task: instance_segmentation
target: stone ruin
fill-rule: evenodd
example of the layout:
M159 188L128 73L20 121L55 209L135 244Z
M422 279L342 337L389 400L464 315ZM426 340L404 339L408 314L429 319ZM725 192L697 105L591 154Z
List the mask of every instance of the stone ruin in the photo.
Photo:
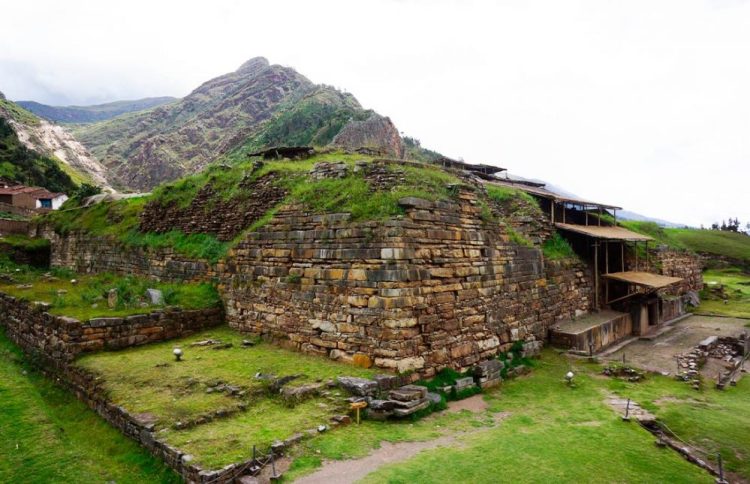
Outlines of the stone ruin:
M722 368L717 376L716 387L722 389L728 384L735 385L739 375L744 369L744 363L750 353L750 340L746 332L736 337L728 337L710 336L702 341L690 351L677 356L678 371L675 378L691 383L694 388L699 389L702 383L701 370L710 359L719 362Z

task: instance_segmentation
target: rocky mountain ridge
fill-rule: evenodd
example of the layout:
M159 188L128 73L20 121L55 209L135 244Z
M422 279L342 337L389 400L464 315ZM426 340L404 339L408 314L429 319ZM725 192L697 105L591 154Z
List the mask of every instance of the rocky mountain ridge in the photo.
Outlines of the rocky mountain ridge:
M175 102L144 111L129 113L106 121L75 127L74 132L77 137L109 171L109 178L120 187L138 190L148 190L159 184L202 169L208 164L222 157L241 158L248 152L277 145L308 145L325 146L335 140L337 146L351 148L365 146L379 150L388 156L399 157L403 155L403 143L397 130L390 120L362 107L353 96L324 85L316 85L292 68L271 64L264 57L256 57L244 63L235 71L207 81L185 97Z
M31 101L16 101L17 104L40 117L55 123L88 123L107 120L126 113L150 109L165 104L176 101L174 97L166 96L162 97L152 97L135 100L126 100L87 106L54 106Z

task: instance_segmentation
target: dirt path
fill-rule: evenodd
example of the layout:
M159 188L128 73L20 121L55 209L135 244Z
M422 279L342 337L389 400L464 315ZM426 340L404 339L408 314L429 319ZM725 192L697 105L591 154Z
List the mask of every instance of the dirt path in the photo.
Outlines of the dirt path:
M314 473L303 477L293 482L300 484L349 484L363 478L380 467L384 465L408 459L422 451L454 443L456 437L446 435L433 440L420 442L403 442L397 443L381 442L380 447L367 456L359 459L335 461L325 461L322 467Z
M470 431L445 435L429 441L392 443L385 441L381 442L379 448L372 451L369 455L357 459L324 461L322 467L312 474L302 477L294 481L297 484L348 484L358 481L384 465L406 460L423 451L454 444L459 437L490 430L496 426L499 422L511 414L502 412L493 414L494 425ZM448 412L457 412L465 409L474 412L482 412L488 407L481 394L467 399L449 404Z

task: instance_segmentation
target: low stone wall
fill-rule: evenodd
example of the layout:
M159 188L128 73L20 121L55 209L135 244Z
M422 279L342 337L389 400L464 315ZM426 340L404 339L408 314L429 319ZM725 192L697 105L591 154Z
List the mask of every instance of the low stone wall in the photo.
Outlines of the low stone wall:
M549 324L589 309L592 285L585 266L576 260L557 262L545 261L539 248L511 244L505 224L482 220L480 204L472 191L461 191L458 202L431 202L419 199L404 199L401 203L405 210L404 217L381 222L352 223L348 214L315 215L293 206L280 210L268 225L252 233L232 250L222 270L222 290L230 326L272 339L295 349L356 363L430 376L445 366L464 370L510 346L513 341L544 340Z
M51 241L51 266L56 267L64 267L80 273L95 273L108 272L120 274L144 276L166 281L207 281L216 275L214 267L208 262L189 258L178 253L173 248L147 248L127 246L110 237L99 237L83 232L73 232L60 236L47 226L38 226L32 230L35 235L46 238Z
M30 226L28 221L16 220L4 219L0 218L0 234L21 234L26 235L29 231L29 226Z
M8 337L28 353L42 355L54 362L56 367L70 363L78 354L106 349L115 350L185 336L201 330L217 326L224 322L223 308L184 311L180 310L156 311L148 314L123 317L97 318L82 322L68 317L51 315L46 311L48 305L41 303L30 303L0 292L0 324L6 328Z

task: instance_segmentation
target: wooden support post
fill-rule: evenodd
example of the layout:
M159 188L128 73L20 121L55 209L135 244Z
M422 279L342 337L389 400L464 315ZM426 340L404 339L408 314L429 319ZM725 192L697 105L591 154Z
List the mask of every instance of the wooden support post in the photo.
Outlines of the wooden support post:
M595 299L594 308L597 312L599 309L599 276L598 253L598 249L599 243L595 241L594 246L594 271L595 293Z
M551 219L553 225L555 222L555 204L554 200L550 200L551 206Z
M613 209L614 225L616 226L617 224L616 209Z
M585 210L585 225L588 226L589 224L589 215L588 210Z
M638 242L636 241L634 242L635 260L635 270L638 271L639 267L639 261L638 246Z
M610 241L606 239L605 244L605 274L609 274L609 245Z
M598 209L598 226L601 226L602 210L600 206Z
M625 241L621 241L621 271L625 273Z
M562 222L565 223L566 223L566 206L564 202L562 205L562 210L563 218Z

